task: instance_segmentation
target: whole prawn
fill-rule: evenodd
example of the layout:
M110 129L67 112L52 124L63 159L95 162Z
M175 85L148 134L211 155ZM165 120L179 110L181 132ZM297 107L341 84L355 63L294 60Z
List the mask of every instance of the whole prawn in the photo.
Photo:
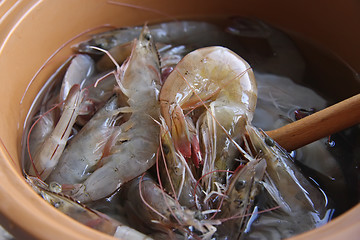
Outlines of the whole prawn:
M127 99L128 106L119 109L120 112L125 112L130 114L129 120L122 124L119 129L115 138L115 145L111 147L108 155L102 159L103 165L94 171L83 183L74 186L74 189L70 193L74 198L83 202L87 202L99 199L108 196L124 183L139 175L151 167L155 162L155 154L159 145L157 140L159 135L159 127L154 120L159 119L159 110L158 95L160 87L160 64L157 52L155 48L153 40L148 28L145 25L140 35L139 40L135 40L134 48L129 58L115 74L121 92Z
M53 183L48 185L37 178L31 177L25 174L25 179L34 190L36 192L47 202L63 213L83 224L87 226L120 239L124 239L128 238L142 240L150 240L153 239L147 236L104 214L93 209L91 209L67 196L60 193L61 189L60 185Z
M217 46L198 49L186 55L169 75L160 92L160 99L161 113L172 135L176 148L186 157L191 157L195 145L194 140L186 120L184 111L189 111L204 106L206 110L198 119L197 127L202 141L202 154L204 161L202 181L207 192L212 190L214 181L224 183L223 174L216 170L233 170L235 163L234 159L239 150L237 142L245 131L245 125L252 120L256 103L257 91L254 75L248 63L229 49ZM214 174L207 174L214 171Z
M202 190L199 184L197 186L197 182L186 160L175 148L170 132L165 123L163 118L161 118L162 123L160 131L161 137L162 154L164 158L162 162L160 159L159 165L161 178L160 180L164 186L166 191L172 193L174 197L178 200L181 205L186 207L193 208L198 203L195 201L200 199L202 195Z
M225 200L221 207L221 212L219 213L219 217L226 220L218 229L219 236L227 236L232 239L239 239L242 234L249 219L249 213L255 204L255 198L259 193L262 179L265 173L266 163L265 159L254 159L250 161L243 167L235 172L233 176L231 177L230 182L225 192L226 196Z
M79 113L82 102L87 91L81 91L78 85L74 85L70 90L64 106L64 110L56 126L52 132L43 143L39 148L34 157L33 163L30 167L29 172L30 175L38 176L44 181L50 174L58 163L60 157L64 149L73 126Z
M73 184L82 183L94 170L104 154L105 148L110 139L111 135L115 132L117 128L116 124L119 112L116 98L114 97L89 120L84 126L69 142L59 160L59 163L49 177L48 182L54 181L63 184Z
M161 43L166 44L191 46L194 48L200 48L200 47L217 45L228 46L238 38L229 34L224 34L224 31L219 27L213 24L199 21L173 21L164 23L151 25L149 27L151 33L156 43ZM90 47L92 46L96 46L103 49L108 50L121 45L126 48L125 44L131 41L135 38L137 38L142 30L142 26L135 26L137 27L121 28L93 35L90 40L78 44L75 48L78 52L93 54L103 54ZM206 34L206 38L202 37Z
M136 224L144 223L147 228L151 228L163 231L169 234L174 234L171 229L176 229L186 236L188 234L193 235L188 228L190 227L194 228L202 234L200 239L211 239L212 235L217 231L215 225L219 224L220 222L216 220L206 220L206 216L201 212L193 211L186 207L181 205L173 198L161 189L153 179L148 174L137 178L128 183L127 188L127 204L131 210L131 214L137 216L141 216L141 219L138 220Z
M267 164L266 171L262 184L264 188L263 198L263 208L272 208L271 204L277 204L280 208L276 210L261 214L246 237L248 239L269 239L270 235L276 238L287 238L322 225L329 221L332 211L327 204L326 196L317 188L313 186L294 164L289 154L279 146L263 132L252 126L247 126L247 131L253 148L258 157L265 159Z

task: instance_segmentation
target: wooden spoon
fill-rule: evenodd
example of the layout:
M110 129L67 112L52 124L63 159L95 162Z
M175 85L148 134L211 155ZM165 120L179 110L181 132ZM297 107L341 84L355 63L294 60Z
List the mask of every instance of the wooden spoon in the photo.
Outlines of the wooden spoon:
M352 126L360 123L360 93L354 96L329 107L306 117L294 122L277 129L265 132L277 142L277 143L288 151L291 151L306 145L310 143Z

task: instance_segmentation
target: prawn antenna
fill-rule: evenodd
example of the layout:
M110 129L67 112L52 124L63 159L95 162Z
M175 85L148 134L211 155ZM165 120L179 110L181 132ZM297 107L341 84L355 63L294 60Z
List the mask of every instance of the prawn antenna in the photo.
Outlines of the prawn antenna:
M175 214L173 210L168 203L165 193L160 176L159 164L158 160L159 152L160 148L158 148L157 153L156 170L158 178L159 184L160 190L161 188L162 195L166 205L167 205L168 210L170 211L172 215L179 224L181 224L181 222L177 216ZM175 196L175 200L178 204L178 201L176 197ZM173 191L175 193L174 187L172 185ZM161 136L159 136L160 140L161 142ZM169 173L167 173L168 175L169 177ZM160 145L161 147L161 144Z
M228 218L218 219L219 220L222 222L228 221L229 220L236 219L240 218L247 217L251 216L255 214L262 214L268 212L273 211L282 207L278 206L275 206L275 207L270 208L259 211L257 211L254 213L241 214L237 214Z
M114 1L108 0L110 1L106 1L110 4L126 7L133 8L133 9L137 9L149 12L155 13L159 15L164 16L175 21L178 21L178 19L174 17L159 10L152 8L142 6L131 4L120 2Z
M114 58L108 51L98 47L94 46L89 46L89 48L100 51L104 53L109 57L116 67L118 74L120 71L120 67L116 60Z
M174 193L175 200L178 201L178 195L181 195L176 193L173 183L171 179L170 173L169 173L165 157L164 151L163 149L161 135L160 138L160 143L159 145L162 156L162 158L168 179L173 193ZM158 172L158 180L162 187L162 182L159 171ZM167 131L163 134L167 134L168 132L168 130L165 130ZM158 168L158 164L157 162L157 166Z
M4 142L3 141L1 137L0 136L0 140L1 144L4 148L6 152L15 166L17 166L17 165L10 153L6 147Z

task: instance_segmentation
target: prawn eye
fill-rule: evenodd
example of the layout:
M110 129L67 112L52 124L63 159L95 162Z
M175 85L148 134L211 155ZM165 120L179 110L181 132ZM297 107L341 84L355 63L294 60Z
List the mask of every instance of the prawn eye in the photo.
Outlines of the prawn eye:
M111 44L112 41L115 41L112 39L100 39L102 38L98 39L91 45L104 49L108 49Z
M152 40L151 39L151 34L149 33L145 33L144 35L144 39L146 39L148 41Z
M275 146L275 142L272 138L268 137L265 137L265 142L268 146L272 147Z
M244 180L240 180L235 183L235 187L236 191L240 191L245 185L246 182Z

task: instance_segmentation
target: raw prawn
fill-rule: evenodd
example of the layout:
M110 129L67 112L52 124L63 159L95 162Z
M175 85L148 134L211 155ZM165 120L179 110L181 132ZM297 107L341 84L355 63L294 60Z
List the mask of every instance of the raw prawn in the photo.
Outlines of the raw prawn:
M43 143L33 158L33 163L29 170L30 175L39 176L43 181L47 178L57 164L62 153L64 149L73 126L79 113L80 107L86 93L86 91L82 91L79 89L79 85L74 85L70 90L64 106L64 110L56 126L52 132Z
M165 123L163 118L161 118L162 122L160 133L161 135L161 139L162 151L164 159L160 160L160 170L161 178L160 180L164 186L166 191L174 194L171 194L178 200L181 205L191 208L196 206L195 198L201 198L202 192L200 185L197 185L197 182L185 158L176 150L173 142L171 136L170 132ZM164 160L164 164L162 160Z
M229 34L225 34L221 28L213 24L199 21L175 21L151 25L149 27L151 35L156 43L172 44L173 46L182 45L186 46L191 45L194 49L202 47L215 45L230 46L232 42L236 42L237 37ZM95 50L90 46L95 46L107 50L109 50L119 45L126 44L139 36L139 35L142 30L142 26L135 26L137 27L121 28L93 35L91 39L81 43L73 47L78 51L82 53L97 54L103 54L100 52ZM202 37L206 34L206 38Z
M238 148L236 143L245 131L245 125L252 120L256 103L257 91L255 79L251 68L243 59L227 48L221 47L208 47L196 50L188 54L179 62L174 70L168 77L160 92L161 113L172 135L175 146L185 157L191 157L193 139L189 133L189 127L185 119L184 112L203 106L208 110L199 118L198 125L199 133L202 137L204 162L203 173L203 182L207 192L210 192L214 181L224 182L222 173L215 173L218 179L214 179L212 174L206 174L215 170L234 170L235 159Z
M249 233L250 234L246 237L250 239L253 233L256 239L262 238L267 239L271 235L283 238L287 238L323 225L329 220L332 211L327 205L327 200L325 195L317 188L312 185L296 167L292 161L291 156L283 150L271 139L262 132L251 126L246 126L253 149L258 156L266 160L267 166L262 185L263 185L266 197L262 197L263 201L263 208L272 208L271 204L281 207L276 210L261 214ZM277 227L273 228L276 222Z
M216 220L206 220L204 213L193 211L181 205L174 199L162 190L149 175L145 175L129 182L127 192L128 197L127 202L128 206L132 209L132 213L142 218L138 220L147 227L164 231L166 233L173 234L173 232L167 230L170 228L177 229L185 235L190 233L189 227L193 227L202 234L202 239L210 239L217 229L214 225L221 223ZM138 221L136 225L140 225Z
M70 89L75 85L79 85L81 90L84 90L84 82L95 73L95 63L93 59L89 56L84 54L76 54L72 59L68 68L63 78L60 92L59 101L62 102L65 100L68 95ZM82 103L81 108L79 111L79 115L77 118L76 123L81 127L84 123L84 118L90 115L91 116L95 111L94 103L92 102L88 93ZM62 109L63 105L62 103L60 107Z
M111 147L108 155L102 159L103 165L97 169L82 183L78 185L74 185L71 195L75 198L83 202L87 202L108 196L124 183L139 175L151 167L155 162L155 154L159 145L157 140L159 135L159 127L154 120L159 119L159 107L158 98L160 79L160 65L158 55L154 45L152 37L146 25L140 35L139 40L135 40L134 48L128 60L122 65L120 71L115 73L116 78L123 95L127 97L128 107L119 108L119 112L126 112L130 114L128 121L122 124L115 138L115 145Z
M35 177L25 176L26 180L33 189L47 202L63 213L83 224L87 226L120 239L125 239L131 237L131 239L146 240L150 240L153 239L131 228L116 220L111 218L104 214L95 210L91 209L80 203L75 201L69 197L61 194L61 186L57 184L53 183L48 185Z
M267 74L255 72L258 88L258 102L252 123L253 125L266 131L276 129L296 120L296 112L300 109L319 111L327 106L326 100L320 96L314 91L296 83L289 78L271 74ZM341 183L345 188L346 182L345 177L339 163L334 156L328 151L326 141L329 139L323 139L307 145L297 150L294 158L309 167Z
M106 145L110 140L111 135L115 132L118 127L115 126L119 113L117 102L117 99L114 97L88 121L80 131L72 138L62 154L56 167L49 177L48 182L54 181L63 184L74 184L81 183L86 180L89 175L95 170L99 161L103 155L105 150L104 149Z
M25 123L24 128L24 132L27 132L29 134L24 134L22 142L23 146L24 145L28 147L23 149L24 169L29 169L31 163L30 156L34 156L44 141L51 133L54 129L59 117L58 111L55 108L52 112L51 109L58 103L59 93L61 86L61 82L71 61L73 57L70 57L58 68L46 82L35 98L29 110ZM29 132L30 128L32 130Z
M266 163L265 159L253 159L246 164L243 168L235 172L233 176L231 177L229 186L227 187L225 200L221 207L221 211L218 216L221 218L226 220L218 229L218 233L221 237L223 235L233 239L239 239L249 219L249 213L255 204L255 197L259 194L261 186L260 180L261 182L265 173Z
M40 110L36 118L34 119L35 121L31 128L31 132L28 138L28 154L24 155L30 164L30 156L35 156L45 139L49 137L55 128L55 124L58 120L58 116L57 111L50 111L53 106L58 100L58 95L46 94L44 97Z

